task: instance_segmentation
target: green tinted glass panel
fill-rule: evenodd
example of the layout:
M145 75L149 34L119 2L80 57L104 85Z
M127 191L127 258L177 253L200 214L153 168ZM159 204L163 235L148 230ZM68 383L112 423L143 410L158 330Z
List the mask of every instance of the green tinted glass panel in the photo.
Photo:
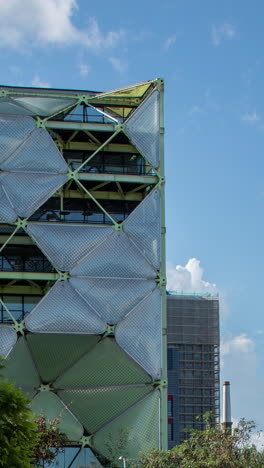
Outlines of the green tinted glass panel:
M21 337L16 344L13 349L8 358L6 363L7 367L1 373L11 381L16 383L17 386L21 387L32 395L36 392L33 389L38 387L40 383L36 368L33 361L26 342L25 338Z
M145 452L153 448L159 448L159 391L157 390L135 405L113 421L97 432L94 438L94 446L99 452L109 458L109 441L112 447L118 446L121 434L127 434L127 439L124 450L124 454L129 458L138 458L140 452Z
M152 386L146 386L141 386L120 387L104 388L98 388L83 390L63 391L58 393L60 397L70 407L78 419L90 433L92 433L114 418L132 405L152 390Z
M151 382L151 379L146 372L125 353L118 346L113 338L106 338L81 359L59 379L53 384L57 388L72 388L100 386L120 385Z
M49 334L43 335L34 335L32 334L27 337L29 348L31 351L41 377L43 381L47 383L52 381L60 375L81 357L85 353L93 347L97 343L100 338L99 336L92 336L82 335L78 336L74 335L53 335Z
M43 415L52 420L58 417L60 421L59 425L61 432L66 434L69 440L74 441L78 441L82 437L83 433L83 427L63 403L58 396L53 393L45 391L38 394L33 400L31 406L33 412L37 415Z

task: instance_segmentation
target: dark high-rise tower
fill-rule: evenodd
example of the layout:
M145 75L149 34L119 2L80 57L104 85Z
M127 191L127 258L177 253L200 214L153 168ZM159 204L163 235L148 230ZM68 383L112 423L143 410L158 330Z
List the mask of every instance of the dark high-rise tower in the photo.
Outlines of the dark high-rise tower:
M202 294L198 295L171 293L167 295L168 341L168 418L169 448L181 442L188 437L184 429L203 429L203 424L195 418L210 410L218 422L219 418L219 298L215 296Z

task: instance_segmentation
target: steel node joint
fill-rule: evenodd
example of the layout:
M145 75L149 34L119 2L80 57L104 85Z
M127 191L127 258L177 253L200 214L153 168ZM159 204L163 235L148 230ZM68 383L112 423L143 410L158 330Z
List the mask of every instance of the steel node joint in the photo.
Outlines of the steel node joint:
M160 389L163 388L167 388L168 384L168 381L165 379L161 379L163 380L160 380L153 382L153 386Z
M26 219L22 219L18 218L18 220L16 222L17 227L21 228L26 229L27 225L28 224Z
M161 185L165 184L165 176L159 176L159 185Z
M9 92L5 90L1 89L3 90L0 90L0 97L7 97L9 94Z
M74 171L68 171L67 174L68 179L76 179L76 172Z
M94 436L84 436L80 439L80 443L82 444L82 447L89 446L93 445L92 444L92 437Z
M166 379L162 379L160 382L160 383L159 387L162 388L167 388L168 386L168 381Z
M51 386L51 384L42 384L38 387L38 391L41 392L51 391L53 390Z
M36 117L36 127L39 128L44 128L45 130L46 126L46 119L41 119L40 117Z
M58 272L58 280L61 281L65 281L69 280L70 276L71 275L67 272L60 272L62 271Z
M24 334L25 326L23 322L21 323L15 323L13 326L13 327L17 333L19 333Z
M116 325L108 324L107 323L107 328L105 334L105 336L109 336L109 335L113 336L115 335L115 331Z
M114 230L117 231L123 231L123 224L119 224L117 222L114 226Z
M79 94L78 99L79 104L84 103L86 105L90 104L89 103L89 96L85 95L80 95Z
M157 284L161 287L166 286L166 277L162 276L159 275L156 279Z

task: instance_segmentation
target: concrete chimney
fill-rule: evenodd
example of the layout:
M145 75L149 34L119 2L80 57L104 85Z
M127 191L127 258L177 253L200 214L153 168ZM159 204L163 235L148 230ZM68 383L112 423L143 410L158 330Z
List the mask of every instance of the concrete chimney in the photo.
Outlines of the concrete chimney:
M226 433L231 433L232 431L231 410L230 387L230 382L226 380L223 384L223 408L222 427L222 431Z

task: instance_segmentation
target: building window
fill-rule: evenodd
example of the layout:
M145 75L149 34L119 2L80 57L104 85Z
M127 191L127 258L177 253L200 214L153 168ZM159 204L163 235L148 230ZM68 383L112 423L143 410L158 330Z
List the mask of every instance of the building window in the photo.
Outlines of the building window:
M172 397L172 395L169 395L168 404L168 417L173 417L173 399L169 397Z
M169 441L173 441L174 440L173 433L173 422L169 422L168 425L168 439Z

